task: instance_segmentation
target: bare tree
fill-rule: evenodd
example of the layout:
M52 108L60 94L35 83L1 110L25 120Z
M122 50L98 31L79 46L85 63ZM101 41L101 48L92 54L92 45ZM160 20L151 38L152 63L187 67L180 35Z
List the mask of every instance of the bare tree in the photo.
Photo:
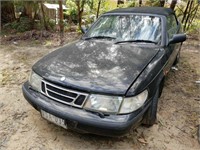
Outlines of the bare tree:
M98 5L96 17L97 19L99 15L99 12L101 4L101 0L98 1Z
M199 1L189 0L188 1L184 11L182 11L183 15L181 23L185 25L183 25L183 30L188 30L192 23L197 13L200 3L197 2Z
M188 21L191 15L191 12L193 4L194 1L192 0L191 1L188 12L184 25L183 30L185 31Z
M59 0L59 19L60 33L60 44L62 45L63 44L64 30L63 17L63 13L62 0Z
M188 30L192 23L197 13L200 2L199 5L198 3L194 9L194 12L192 17L191 18L190 22L189 22L186 30Z
M183 23L186 17L189 6L191 2L191 0L188 0L184 13L183 12L183 17L181 22Z

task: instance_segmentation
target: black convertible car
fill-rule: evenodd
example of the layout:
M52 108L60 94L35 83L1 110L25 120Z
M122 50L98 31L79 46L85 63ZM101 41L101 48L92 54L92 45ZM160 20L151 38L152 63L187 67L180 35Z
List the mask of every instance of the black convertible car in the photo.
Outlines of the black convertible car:
M37 62L32 68L32 72L28 81L23 86L23 93L28 102L41 113L42 117L60 126L80 132L85 133L90 133L109 136L117 136L128 132L130 128L143 124L150 126L155 123L156 117L158 100L163 88L165 77L173 65L178 62L179 55L182 42L186 40L186 35L181 33L181 26L176 17L175 12L168 8L154 7L142 7L138 8L126 8L113 10L102 15L87 31L78 41L69 44L49 54Z

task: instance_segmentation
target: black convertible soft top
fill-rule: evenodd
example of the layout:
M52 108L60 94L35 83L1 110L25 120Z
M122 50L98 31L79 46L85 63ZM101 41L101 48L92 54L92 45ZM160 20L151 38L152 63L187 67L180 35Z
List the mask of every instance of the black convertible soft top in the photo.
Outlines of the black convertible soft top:
M110 11L104 14L111 14L115 13L113 14L128 13L143 13L154 14L167 16L171 14L174 14L174 12L171 8L157 7L132 7L128 8L121 8Z

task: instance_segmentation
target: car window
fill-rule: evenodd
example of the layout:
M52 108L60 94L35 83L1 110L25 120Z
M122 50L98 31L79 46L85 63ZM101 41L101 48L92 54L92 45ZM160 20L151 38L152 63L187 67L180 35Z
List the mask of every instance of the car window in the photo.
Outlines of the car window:
M104 36L114 37L117 40L146 40L153 41L158 43L161 39L161 20L160 18L155 16L135 15L111 15L107 16L102 16L96 23L87 33L87 37Z
M93 32L95 33L99 32L100 29L102 30L100 32L105 32L111 28L111 25L114 19L113 17L108 17L104 19L101 18L101 25L100 23L98 24L97 25Z
M174 33L175 35L177 32L178 26L177 21L174 15L171 15L167 17L167 31L169 39L171 39Z

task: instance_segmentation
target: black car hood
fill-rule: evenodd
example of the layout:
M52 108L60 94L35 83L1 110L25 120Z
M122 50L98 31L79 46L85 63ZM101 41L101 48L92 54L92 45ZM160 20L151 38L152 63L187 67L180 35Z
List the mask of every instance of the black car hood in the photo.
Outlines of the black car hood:
M64 86L71 88L89 92L109 94L118 95L124 95L129 87L155 55L156 55L159 50L159 48L152 44L144 44L136 45L132 43L128 43L115 44L111 41L97 40L91 40L87 41L81 40L65 46L49 54L39 61L33 66L33 70L47 80L57 83L61 84Z

